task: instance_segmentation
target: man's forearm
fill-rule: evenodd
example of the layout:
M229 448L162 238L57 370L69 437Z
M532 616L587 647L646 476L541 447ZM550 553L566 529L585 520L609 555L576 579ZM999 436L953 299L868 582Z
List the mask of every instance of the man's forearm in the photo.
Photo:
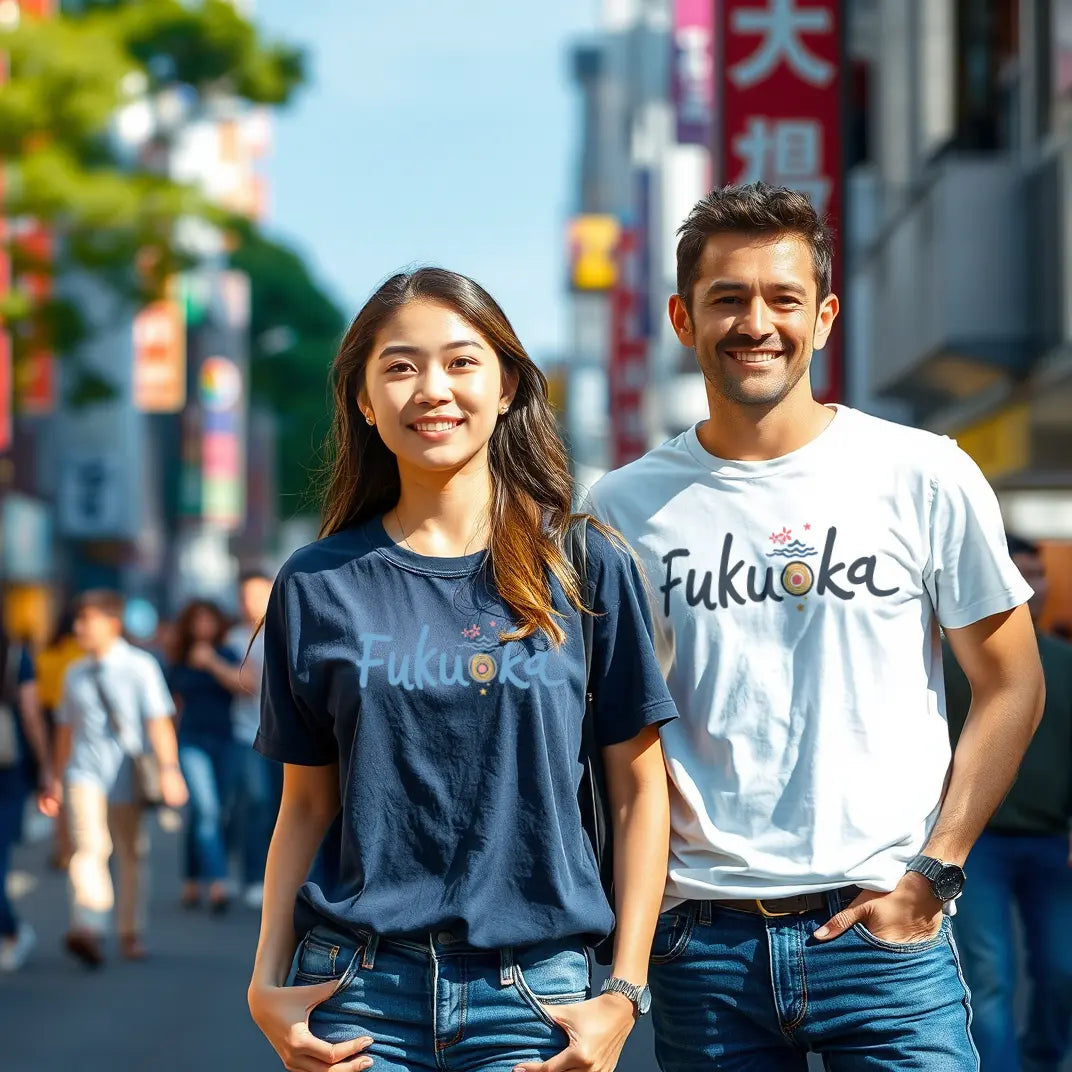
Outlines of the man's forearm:
M172 719L168 716L161 716L150 719L145 722L145 730L152 750L161 766L166 767L176 767L178 763L177 741Z
M1041 676L1029 675L1023 679L1008 683L989 694L975 696L954 754L950 775L938 820L923 850L928 855L960 865L1013 784L1023 756L1037 725L1044 699Z

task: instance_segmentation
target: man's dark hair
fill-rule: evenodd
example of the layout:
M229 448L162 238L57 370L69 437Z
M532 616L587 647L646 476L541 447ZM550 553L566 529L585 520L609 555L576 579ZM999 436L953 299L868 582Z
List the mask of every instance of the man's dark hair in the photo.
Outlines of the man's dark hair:
M251 567L241 571L238 576L237 584L240 587L248 582L256 580L262 580L270 582L274 581L274 575L262 568L256 567Z
M73 608L75 617L86 610L92 609L122 622L125 609L125 601L123 596L117 591L102 588L85 591L76 597Z
M805 195L797 191L760 182L744 185L728 185L716 189L696 203L678 230L677 261L677 290L687 308L691 309L692 292L699 276L701 258L708 239L714 235L734 233L775 238L787 234L796 235L809 246L814 264L818 302L823 301L831 292L833 249L833 235Z
M1020 554L1034 556L1038 556L1040 552L1039 544L1012 533L1006 533L1006 539L1010 556L1014 556Z

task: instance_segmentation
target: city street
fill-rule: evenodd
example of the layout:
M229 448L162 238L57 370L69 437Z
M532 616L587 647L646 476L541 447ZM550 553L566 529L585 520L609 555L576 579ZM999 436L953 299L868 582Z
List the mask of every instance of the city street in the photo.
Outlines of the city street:
M46 868L47 844L34 844L16 849L11 882L17 893L16 911L37 929L39 943L35 956L21 973L0 976L0 1067L5 1072L242 1072L265 1072L282 1067L252 1022L246 1009L245 991L257 935L257 914L237 905L223 918L183 910L178 903L178 843L176 834L154 826L152 831L154 876L149 942L151 959L135 965L115 958L94 974L75 965L59 946L66 920L65 877ZM650 1046L650 1021L637 1028L619 1072L653 1072L655 1065Z

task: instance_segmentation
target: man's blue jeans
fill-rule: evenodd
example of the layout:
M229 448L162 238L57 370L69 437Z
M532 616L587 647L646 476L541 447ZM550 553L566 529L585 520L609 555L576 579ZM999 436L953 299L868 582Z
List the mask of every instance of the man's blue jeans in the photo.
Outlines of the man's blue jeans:
M233 748L233 799L231 803L228 839L231 848L241 857L243 883L247 885L263 882L268 849L281 800L282 784L282 765L258 753L251 746L235 741Z
M971 1010L948 917L935 938L906 946L880 940L859 926L823 944L813 937L814 931L851 900L836 892L829 895L826 911L769 919L705 902L689 902L659 917L650 973L658 1061L664 1072L804 1072L807 1052L819 1053L830 1072L887 1072L893 1068L926 1072L978 1072L978 1057L970 1036Z
M1068 1051L1072 1029L1072 869L1068 868L1069 842L1067 836L1022 836L985 832L966 861L967 882L953 921L963 957L965 975L972 989L975 1018L973 1029L985 1072L1056 1072ZM1032 985L1023 1039L1017 1039L1014 1006L1018 969L1014 939L1014 910L1023 923L1027 973Z

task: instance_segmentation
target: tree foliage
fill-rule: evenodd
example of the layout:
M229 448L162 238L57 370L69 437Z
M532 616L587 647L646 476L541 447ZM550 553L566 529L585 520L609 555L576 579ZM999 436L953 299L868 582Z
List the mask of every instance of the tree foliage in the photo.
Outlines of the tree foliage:
M320 445L327 431L331 413L328 385L330 365L346 323L343 313L311 277L302 258L292 250L253 232L247 234L231 258L234 266L246 272L251 280L251 359L253 400L267 406L276 414L279 490L285 514L311 509L321 460Z
M0 157L5 162L4 215L46 222L57 239L59 266L87 269L136 301L161 293L166 279L188 261L174 239L178 220L194 216L225 229L234 221L194 189L171 181L158 168L127 159L112 130L116 114L135 100L150 101L163 87L183 86L201 103L227 95L263 105L284 103L305 77L302 53L288 46L264 42L255 27L225 0L183 3L178 0L100 0L82 4L80 11L44 20L25 19L0 34L0 51L8 56L9 78L0 87ZM36 298L17 286L0 308L13 339L16 361L28 347L72 341L78 330L77 313L58 300ZM9 244L16 279L38 267L16 239ZM140 159L153 161L149 150Z

